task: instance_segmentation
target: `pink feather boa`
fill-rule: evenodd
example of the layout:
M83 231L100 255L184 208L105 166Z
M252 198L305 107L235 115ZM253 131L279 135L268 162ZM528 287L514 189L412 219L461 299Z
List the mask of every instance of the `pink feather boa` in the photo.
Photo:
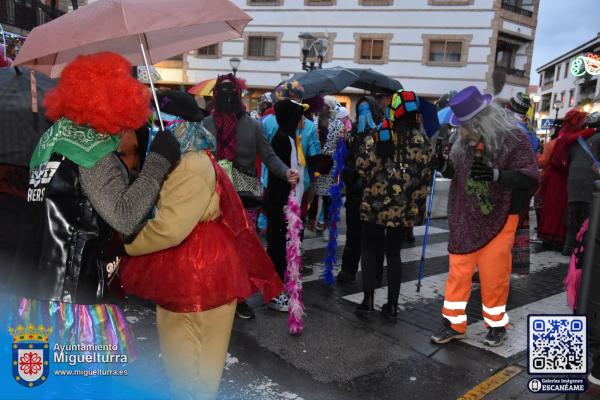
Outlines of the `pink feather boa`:
M287 265L285 277L285 287L287 292L290 297L289 306L288 329L289 333L293 335L300 335L304 329L304 325L302 320L304 313L304 306L302 296L302 285L300 271L302 263L301 256L301 233L303 226L300 216L300 206L297 201L295 194L296 187L292 187L288 200L286 215L286 220L288 224L287 233L286 257Z
M575 310L577 306L577 301L580 289L581 280L583 269L576 269L577 262L583 263L583 254L584 248L582 243L584 236L588 229L589 219L586 219L576 237L578 245L574 250L570 258L568 273L564 282L567 293L567 300L570 307Z

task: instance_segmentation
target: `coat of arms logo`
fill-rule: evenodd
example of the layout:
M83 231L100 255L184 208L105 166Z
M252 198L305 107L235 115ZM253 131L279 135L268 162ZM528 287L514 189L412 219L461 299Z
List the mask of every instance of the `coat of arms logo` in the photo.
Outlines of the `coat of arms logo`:
M35 387L40 385L46 381L49 375L49 361L50 363L48 338L52 332L52 327L45 328L42 324L37 327L30 323L26 328L19 324L14 330L11 326L8 330L13 337L12 354L12 371L14 379L20 384L27 387Z

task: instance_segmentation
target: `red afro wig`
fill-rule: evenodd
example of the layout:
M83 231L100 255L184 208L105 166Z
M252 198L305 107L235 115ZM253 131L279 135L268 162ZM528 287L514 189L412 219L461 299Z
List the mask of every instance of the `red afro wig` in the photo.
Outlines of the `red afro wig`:
M131 75L132 67L126 59L115 53L104 52L91 55L81 56L72 61L64 70L57 87L46 96L44 103L47 109L47 117L55 121L65 116L77 124L90 126L97 131L104 134L118 134L125 130L134 130L140 128L151 114L150 102L151 92Z

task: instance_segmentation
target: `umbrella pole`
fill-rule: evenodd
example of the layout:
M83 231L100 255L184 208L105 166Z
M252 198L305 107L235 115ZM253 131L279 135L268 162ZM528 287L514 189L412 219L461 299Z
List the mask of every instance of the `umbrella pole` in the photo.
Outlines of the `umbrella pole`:
M151 88L152 93L160 124L162 130L164 131L164 124L161 115L161 113L156 93L152 77L150 70L145 47L144 42L142 39L142 34L138 34L142 54L147 71Z

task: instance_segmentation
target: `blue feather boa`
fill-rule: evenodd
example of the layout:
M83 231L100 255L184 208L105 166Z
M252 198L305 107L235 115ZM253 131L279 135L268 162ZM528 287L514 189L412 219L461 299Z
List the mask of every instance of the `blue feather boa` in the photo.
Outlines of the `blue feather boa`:
M340 220L340 214L343 203L343 192L344 184L342 176L345 166L345 161L347 157L349 150L344 140L339 139L334 157L335 166L332 174L336 179L337 183L331 187L330 191L331 201L330 207L329 240L327 247L326 257L324 262L325 266L322 276L328 286L332 286L335 282L335 278L333 274L333 269L336 262L336 257L338 230L338 224Z

